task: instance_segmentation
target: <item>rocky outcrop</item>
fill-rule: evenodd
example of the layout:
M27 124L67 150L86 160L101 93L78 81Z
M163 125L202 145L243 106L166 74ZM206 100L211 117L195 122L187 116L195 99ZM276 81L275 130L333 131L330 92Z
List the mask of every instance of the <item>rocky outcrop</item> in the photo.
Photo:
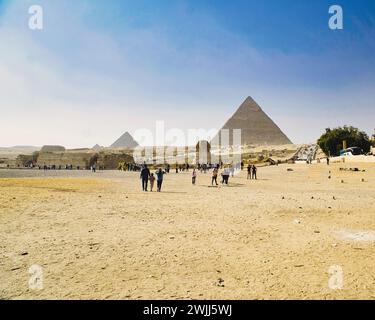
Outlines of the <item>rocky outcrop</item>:
M124 152L113 153L103 152L99 152L96 158L96 162L99 168L104 169L117 169L120 163L133 163L134 161L133 157L131 154Z

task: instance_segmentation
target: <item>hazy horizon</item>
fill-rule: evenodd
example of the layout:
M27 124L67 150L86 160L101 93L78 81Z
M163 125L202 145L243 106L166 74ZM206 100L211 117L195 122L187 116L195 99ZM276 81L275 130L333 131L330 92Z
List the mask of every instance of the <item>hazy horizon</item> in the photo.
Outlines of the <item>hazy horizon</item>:
M193 128L220 129L248 95L253 97L263 110L295 144L314 142L327 127L352 125L372 136L375 125L375 3L369 0L353 1L346 0L338 1L344 11L344 30L331 30L328 26L330 1L250 1L238 0L233 2L204 0L114 1L79 0L37 1L43 8L43 30L29 30L29 8L35 2L27 0L12 1L0 0L0 147L62 145L68 148L92 147L96 144L108 146L127 131L132 134L139 128L154 130L156 121L163 120L167 129L178 128L185 131Z

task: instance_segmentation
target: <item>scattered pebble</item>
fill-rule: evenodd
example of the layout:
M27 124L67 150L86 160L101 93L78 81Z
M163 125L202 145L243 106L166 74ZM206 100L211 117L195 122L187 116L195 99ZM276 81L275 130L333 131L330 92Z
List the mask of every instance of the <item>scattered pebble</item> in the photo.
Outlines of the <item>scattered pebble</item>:
M224 282L225 281L221 278L220 277L217 281L216 285L220 287L225 287Z
M14 267L16 268L12 268L11 271L15 271L21 269L21 267Z

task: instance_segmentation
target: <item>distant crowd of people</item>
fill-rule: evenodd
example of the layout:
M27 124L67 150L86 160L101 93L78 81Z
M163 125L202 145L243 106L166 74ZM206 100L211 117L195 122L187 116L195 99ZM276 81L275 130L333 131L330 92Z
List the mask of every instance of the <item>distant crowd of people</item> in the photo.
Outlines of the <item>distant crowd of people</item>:
M212 186L218 186L219 184L218 177L221 176L221 184L228 185L230 177L234 177L236 171L244 170L244 163L242 162L236 165L213 164L208 163L206 164L198 164L197 166L193 166L193 169L191 177L192 185L196 185L197 182L198 172L202 173L206 173L212 170L211 183ZM156 191L161 192L164 179L164 175L170 173L170 165L167 165L163 168L158 168L153 174L147 164L139 165L134 164L131 166L126 166L126 168L140 168L140 177L142 190L146 192L150 190L152 193L156 180ZM247 179L257 179L257 167L250 163L247 168ZM177 173L185 171L188 172L191 167L188 163L184 165L176 165L175 172ZM128 170L132 172L137 170ZM220 169L223 171L219 174Z
M38 168L40 170L45 170L43 171L52 170L89 170L95 173L97 170L97 164L95 163L90 166L91 167L73 166L72 164L60 165L48 165L44 164L43 166L39 165ZM29 167L32 168L34 167Z
M211 186L218 186L219 184L218 178L221 177L220 183L228 186L230 177L234 177L235 173L244 169L244 164L243 162L235 164L225 165L223 162L215 164L209 163L198 164L195 166L188 164L176 164L175 169L175 173L188 172L192 168L192 184L196 186L198 173L206 174L212 170L211 181ZM156 191L161 192L165 174L169 174L171 169L171 164L166 164L163 168L159 168L154 172L152 172L147 164L127 163L123 163L119 166L119 170L135 172L140 172L140 176L142 188L143 191L153 191L156 183ZM97 170L97 163L93 163L89 168L82 168L79 166L73 167L72 163L64 166L48 165L38 166L39 170L73 170L90 169L94 174ZM247 169L247 179L257 179L257 167L252 164L248 164Z
M39 165L38 168L40 170L64 170L62 169L69 170L73 170L73 166L72 164L68 164L64 166L60 165L48 165L44 164L43 166ZM77 166L76 169L79 170L81 169L80 166Z
M221 184L229 185L229 178L234 176L236 171L244 170L244 162L239 163L241 164L224 166L224 163L213 165L208 165L198 166L198 169L199 170L193 169L192 180L192 184L195 185L197 180L197 172L198 170L202 173L206 173L208 171L212 168L212 172L211 185L219 186L218 179L220 169L224 169L221 173ZM248 164L248 179L257 179L257 169L255 165Z

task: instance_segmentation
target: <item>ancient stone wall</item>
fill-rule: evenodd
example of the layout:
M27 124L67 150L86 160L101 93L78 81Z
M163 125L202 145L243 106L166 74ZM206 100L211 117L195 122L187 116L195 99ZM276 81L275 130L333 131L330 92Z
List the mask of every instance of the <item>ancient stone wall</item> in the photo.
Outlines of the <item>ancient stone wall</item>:
M42 147L40 151L43 152L66 152L65 147L56 145L46 145Z
M91 160L95 155L95 153L70 152L69 152L40 152L37 161L37 166L43 166L45 165L50 166L63 167L71 165L75 168L79 167L80 169L89 168L92 164Z
M103 169L117 169L120 163L133 163L134 161L133 156L127 153L113 153L99 152L96 157L96 161L98 168Z

